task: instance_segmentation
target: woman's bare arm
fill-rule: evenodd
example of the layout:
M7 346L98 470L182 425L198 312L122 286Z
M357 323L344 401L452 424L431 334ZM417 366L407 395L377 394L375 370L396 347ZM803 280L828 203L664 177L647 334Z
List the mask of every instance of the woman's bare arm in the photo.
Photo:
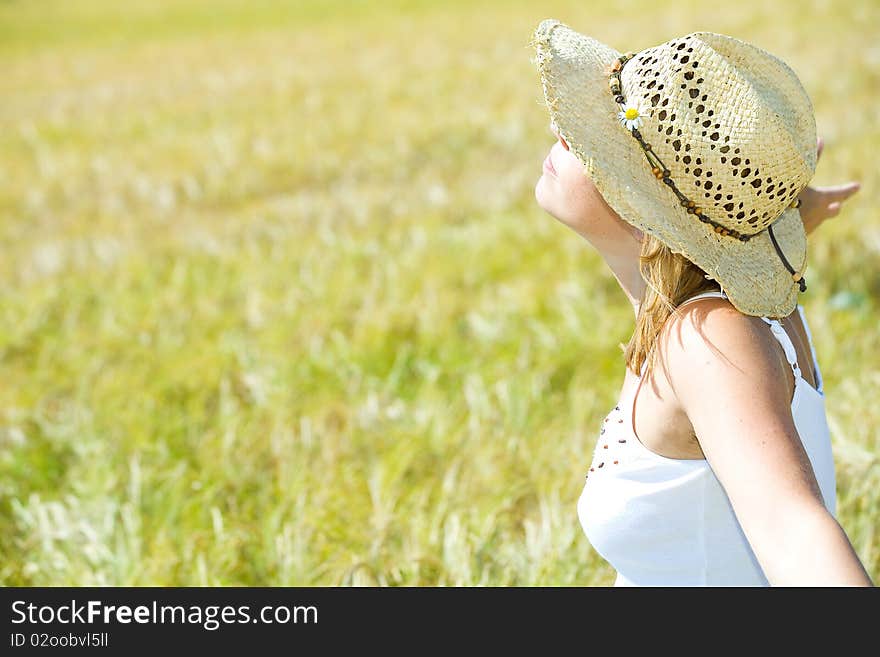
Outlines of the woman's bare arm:
M766 325L759 319L742 315L722 299L711 299L690 304L680 320L672 320L665 348L672 387L692 423L703 452L727 494L745 534L771 585L873 585L838 521L826 510L813 470L790 413L790 394L784 382L787 375ZM701 307L699 326L693 321L696 306Z

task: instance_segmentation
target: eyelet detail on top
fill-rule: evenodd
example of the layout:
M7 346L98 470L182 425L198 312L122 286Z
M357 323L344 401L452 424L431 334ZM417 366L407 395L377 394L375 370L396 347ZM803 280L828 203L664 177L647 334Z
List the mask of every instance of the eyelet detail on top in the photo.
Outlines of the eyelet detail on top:
M620 425L625 425L625 419L629 404L619 403L608 412L600 424L601 429L598 435L589 470L586 474L586 479L590 478L591 473L597 473L601 471L607 473L613 469L624 466L638 457L638 453L633 452L633 443L627 427ZM606 435L608 428L613 429ZM626 432L621 434L620 430Z
M617 469L645 461L679 465L683 467L708 467L707 459L676 459L657 454L642 444L625 419L632 411L632 396L627 403L618 404L603 419L601 426L610 426L621 431L621 433L612 432L607 436L604 427L600 432L593 453L592 461L589 470L584 478L588 480L593 476L611 474Z

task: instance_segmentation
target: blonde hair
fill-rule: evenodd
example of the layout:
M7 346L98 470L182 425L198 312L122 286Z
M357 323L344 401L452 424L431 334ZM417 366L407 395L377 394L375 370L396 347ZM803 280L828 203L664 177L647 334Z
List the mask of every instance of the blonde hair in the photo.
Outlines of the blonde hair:
M645 233L640 250L639 267L646 286L641 302L633 335L626 346L621 343L626 363L635 373L639 373L644 362L650 358L645 374L646 378L654 366L655 343L665 323L683 301L701 292L721 289L717 282L708 278L704 271L679 253L673 253L670 248L649 233Z

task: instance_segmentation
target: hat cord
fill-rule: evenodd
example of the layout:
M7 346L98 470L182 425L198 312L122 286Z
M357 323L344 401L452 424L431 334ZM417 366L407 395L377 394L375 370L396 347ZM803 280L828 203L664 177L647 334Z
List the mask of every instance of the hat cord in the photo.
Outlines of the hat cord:
M637 140L645 154L646 158L651 165L653 174L673 191L688 214L695 214L702 222L714 225L714 232L723 236L730 236L742 242L746 242L766 230L777 253L787 271L791 274L794 281L798 283L801 292L806 291L807 286L806 281L802 274L793 268L785 257L772 230L773 223L753 234L744 234L737 231L715 221L706 216L703 210L681 192L671 179L671 173L653 149L651 145L644 140L639 130L633 125L629 129L632 136ZM635 57L635 53L629 52L618 57L610 67L610 91L615 100L621 107L622 112L626 110L625 99L622 93L620 78L622 69L626 62ZM801 203L800 199L796 199L789 207L793 209L799 207Z
M785 257L779 245L773 232L773 226L771 225L766 228L775 249L780 259L795 281L799 283L800 292L806 291L807 285L804 277L793 268Z

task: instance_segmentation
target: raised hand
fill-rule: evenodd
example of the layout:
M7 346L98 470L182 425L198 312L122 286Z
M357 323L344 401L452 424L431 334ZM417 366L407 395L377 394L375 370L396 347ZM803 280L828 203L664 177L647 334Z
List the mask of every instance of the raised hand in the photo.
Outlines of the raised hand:
M814 231L826 220L839 214L843 202L860 189L860 182L852 181L839 185L820 187L806 187L798 197L801 201L800 214L804 225L805 231L808 235ZM820 136L817 141L817 160L821 155L825 141Z

